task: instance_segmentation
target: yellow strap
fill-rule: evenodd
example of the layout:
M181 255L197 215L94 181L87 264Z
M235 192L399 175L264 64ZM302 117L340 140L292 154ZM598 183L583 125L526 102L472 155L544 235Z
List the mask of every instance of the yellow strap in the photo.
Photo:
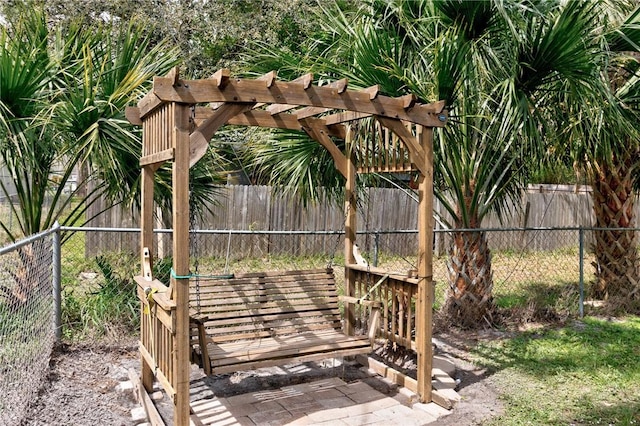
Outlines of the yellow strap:
M143 309L144 314L150 315L150 309L154 306L155 302L153 298L153 294L157 292L159 290L148 287L145 287L145 292L147 300Z

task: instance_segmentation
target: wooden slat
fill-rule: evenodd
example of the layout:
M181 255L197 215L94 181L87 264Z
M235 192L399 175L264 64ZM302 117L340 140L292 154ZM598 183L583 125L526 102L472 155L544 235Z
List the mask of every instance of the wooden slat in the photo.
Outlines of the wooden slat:
M156 378L160 383L169 396L171 398L175 396L176 392L172 385L170 381L165 375L162 371L158 370L156 372ZM153 358L144 345L140 344L139 349L141 356L151 365L153 365Z
M293 291L297 288L299 292L318 290L323 288L332 289L334 286L333 281L326 277L322 276L314 280L304 279L294 280L283 278L273 278L276 282L267 282L272 278L264 279L256 278L240 279L236 282L230 283L222 280L215 282L205 282L201 281L198 283L192 281L190 287L193 291L199 283L200 289L218 293L234 292L261 291Z
M212 345L217 353L243 353L247 352L258 353L266 353L275 348L288 345L302 348L317 345L325 345L334 342L337 344L344 344L344 342L349 342L355 344L369 343L367 339L362 337L358 338L352 336L348 336L334 330L325 330L323 331L304 333L299 333L295 335L285 336L279 339L257 339L253 341L247 341L241 340L219 345Z
M322 289L311 289L306 293L297 292L292 289L282 288L284 289L266 289L262 291L249 291L244 292L240 291L234 292L230 291L216 292L200 292L200 302L208 300L213 300L216 305L250 304L254 305L263 302L288 300L292 305L301 304L308 304L314 301L329 300L333 297L333 300L337 300L334 295L327 291ZM192 295L197 294L197 291L191 291Z
M314 329L318 330L325 329L336 329L336 323L339 327L340 321L329 322L326 318L318 317L305 318L293 319L270 322L262 322L255 324L249 322L242 326L236 325L227 327L223 327L216 323L217 327L209 328L208 334L214 341L218 341L216 337L230 334L251 333L257 330L273 330L282 334L290 334L295 331L294 328L309 330ZM207 327L207 321L203 324Z
M235 342L228 345L220 344L209 347L213 367L220 365L235 363L239 360L246 361L293 356L304 353L333 351L347 348L364 347L371 348L368 339L356 339L350 338L340 333L328 333L321 335L310 333L298 334L295 339L286 339L286 336L278 339L263 339L255 340L253 346L245 342Z
M304 312L304 309L301 307L295 310L289 309L276 308L262 309L259 314L258 312L253 312L250 310L236 310L227 312L223 312L212 314L206 316L212 320L223 319L235 318L240 317L249 317L258 319L260 317L264 315L275 315L288 313L295 312ZM308 312L318 311L318 309L313 308L309 308Z
M345 111L321 117L330 128L336 124L346 123L347 122L359 120L363 118L371 117L374 114L348 111Z
M207 316L210 320L217 319L228 318L233 315L240 317L250 316L255 317L261 317L265 315L290 313L295 312L316 311L325 310L329 313L338 309L337 304L313 304L293 306L288 304L269 303L263 306L257 304L246 307L239 305L227 305L216 309L214 304L205 305L201 305L200 309L200 313Z
M333 277L333 270L325 268L320 268L318 269L296 270L266 271L240 273L236 274L235 278L238 279L244 278L263 277L299 277L303 278L307 276L320 274L325 275L329 277Z
M191 294L199 293L201 297L215 298L220 297L231 298L235 299L242 298L234 302L230 300L221 301L221 303L234 303L247 302L256 298L257 301L266 296L289 296L292 298L307 297L329 297L333 293L330 287L320 288L322 287L309 287L307 291L301 292L290 286L284 286L275 288L262 288L232 289L228 288L216 289L196 289L190 288Z
M301 355L282 358L277 358L258 361L246 362L217 367L213 373L214 374L231 373L243 370L253 370L258 368L262 368L281 365L292 362L304 362L321 360L333 357L340 357L355 356L361 354L370 352L370 349L364 348L357 348L353 349L342 349L338 351L332 351L316 353L309 353Z
M139 162L140 166L143 166L160 163L168 161L173 160L174 156L174 150L171 148L165 150L141 157Z
M410 149L410 152L414 159L413 163L417 169L426 175L427 171L425 164L425 154L424 150L413 134L403 125L401 121L392 119L385 117L378 117L378 121L383 125L393 131L402 141L406 147ZM403 167L405 162L403 153L401 160Z
M283 112L289 111L293 109L298 108L298 105L280 104L272 104L266 108L266 111L271 115L277 115Z
M281 320L288 320L294 318L305 318L310 317L323 318L324 321L333 322L340 322L341 320L338 309L331 311L326 311L327 315L321 316L316 312L312 311L308 312L284 313L280 313L262 316L262 320L265 322L273 322ZM218 318L209 319L208 317L203 317L202 322L205 323L214 324L218 327L224 327L248 324L255 324L250 317Z
M259 285L275 288L280 287L285 287L289 284L293 283L296 287L304 288L308 285L316 285L320 283L323 285L330 285L334 280L326 274L322 275L318 275L302 276L261 277L255 277L224 279L213 280L201 279L198 281L201 287L206 287L214 290L220 288L225 288L225 286L229 286L234 289L249 289L254 288ZM195 280L192 280L191 287L194 288L196 284Z
M270 288L251 290L239 290L223 289L219 290L201 289L190 289L191 295L200 294L200 300L226 298L218 303L225 304L259 302L265 297L273 296L288 297L292 299L306 298L310 297L315 298L328 298L336 295L328 288L311 288L306 292L300 292L290 287L282 287L280 288Z

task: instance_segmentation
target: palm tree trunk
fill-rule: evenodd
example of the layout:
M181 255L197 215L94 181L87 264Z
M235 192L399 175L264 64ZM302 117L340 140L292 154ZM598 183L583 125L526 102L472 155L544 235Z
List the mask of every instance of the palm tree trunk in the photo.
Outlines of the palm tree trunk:
M491 318L494 306L492 292L493 285L491 263L491 253L488 246L487 233L480 231L454 231L452 238L447 265L449 291L444 310L447 314L447 318L454 324L466 328L474 328L483 323L492 323Z
M594 233L595 243L594 251L596 258L593 264L595 268L595 282L592 290L593 296L599 299L614 298L620 300L640 298L640 283L636 233L633 229L635 225L634 203L635 197L632 186L633 178L636 169L633 155L626 155L625 158L616 157L612 163L603 162L594 166L593 181L593 202L597 229Z

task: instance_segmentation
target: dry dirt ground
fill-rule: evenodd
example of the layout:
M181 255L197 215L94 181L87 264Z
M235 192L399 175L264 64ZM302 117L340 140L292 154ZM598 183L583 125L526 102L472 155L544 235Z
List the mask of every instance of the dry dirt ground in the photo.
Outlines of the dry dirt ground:
M87 343L59 346L52 354L49 373L36 401L33 402L23 425L125 426L136 425L131 416L131 410L139 406L134 399L131 390L121 389L128 380L128 370L132 368L139 371L136 341L124 341L116 344ZM491 377L465 359L469 341L449 335L440 335L435 340L436 352L454 359L457 368L456 379L460 380L458 391L462 398L450 415L440 419L437 425L477 425L501 412L502 407ZM260 371L206 378L208 387L216 396L226 396L319 379L323 377L341 377L344 381L362 380L371 383L366 374L356 365L346 363L336 368L329 363L306 363L295 375ZM415 366L411 357L397 356L398 368L404 368L409 374ZM388 388L380 391L389 392Z

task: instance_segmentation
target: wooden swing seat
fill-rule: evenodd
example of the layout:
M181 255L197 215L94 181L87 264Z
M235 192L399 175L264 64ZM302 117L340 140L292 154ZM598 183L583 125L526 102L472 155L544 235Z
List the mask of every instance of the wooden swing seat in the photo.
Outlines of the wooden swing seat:
M295 361L299 362L369 353L379 316L377 307L373 303L370 329L368 336L349 336L343 333L334 275L332 269L305 270L245 273L229 279L201 280L197 287L193 281L190 286L191 314L191 333L190 337L192 362L199 364L208 375L232 372L286 364ZM356 302L351 298L344 298L351 303Z

